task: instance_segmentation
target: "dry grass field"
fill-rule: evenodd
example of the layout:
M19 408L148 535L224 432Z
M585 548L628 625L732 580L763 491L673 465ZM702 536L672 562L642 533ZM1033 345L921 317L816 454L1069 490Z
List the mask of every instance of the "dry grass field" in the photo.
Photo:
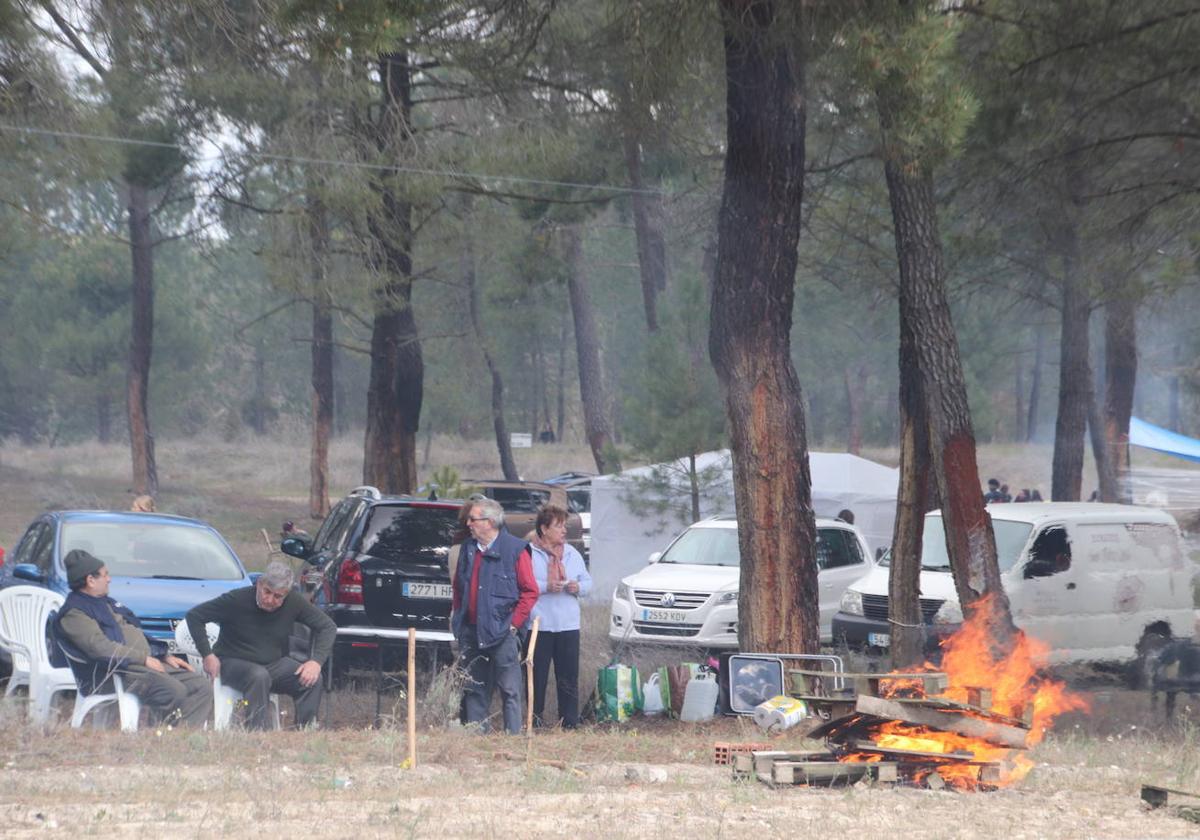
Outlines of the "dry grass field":
M383 727L373 729L375 695L368 680L329 698L322 730L257 734L145 728L135 734L25 724L21 700L0 702L0 836L190 837L295 836L332 837L755 837L854 835L918 838L1200 837L1200 826L1168 811L1149 811L1138 799L1142 782L1200 792L1200 706L1182 699L1177 720L1166 724L1151 710L1148 697L1082 671L1067 675L1091 700L1091 713L1061 717L1045 741L1031 752L1037 766L1014 787L983 794L901 788L771 789L757 782L734 781L726 768L712 765L713 742L764 740L749 720L721 719L704 725L645 718L624 726L586 725L576 732L540 731L531 739L470 733L453 722L458 704L448 680L420 676L417 765L407 768L403 700L393 688L383 694ZM294 439L232 443L207 440L159 443L160 509L202 516L222 530L251 567L261 567L267 553L258 529L275 534L282 519L304 519L308 450L302 433ZM51 449L0 447L0 545L11 549L28 520L47 507L128 507L128 452L94 445ZM1049 485L1047 448L983 450L983 474L1001 473L1012 486ZM486 445L435 439L428 468L452 465L463 474L495 474L494 455ZM531 477L590 466L585 449L545 447L517 453L523 473ZM595 669L609 658L604 597L587 612L582 689L591 690ZM335 444L333 486L340 493L358 482L358 441ZM627 655L645 667L695 656L694 652ZM799 735L784 733L772 741L784 749L814 748Z

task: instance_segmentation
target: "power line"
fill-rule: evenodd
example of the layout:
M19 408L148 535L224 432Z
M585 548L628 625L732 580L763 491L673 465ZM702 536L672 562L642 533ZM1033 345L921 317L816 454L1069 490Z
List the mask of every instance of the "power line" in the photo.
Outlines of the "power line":
M667 195L665 190L613 186L605 184L591 184L509 175L484 174L444 169L431 169L330 159L293 156L247 150L245 156L268 161L287 162L305 165L329 166L415 175L528 184L542 186L574 188L624 194ZM187 151L181 144L115 136L46 129L0 123L0 131L4 130L35 135L84 140ZM201 162L213 162L226 159L227 155L223 151L219 155L197 158Z

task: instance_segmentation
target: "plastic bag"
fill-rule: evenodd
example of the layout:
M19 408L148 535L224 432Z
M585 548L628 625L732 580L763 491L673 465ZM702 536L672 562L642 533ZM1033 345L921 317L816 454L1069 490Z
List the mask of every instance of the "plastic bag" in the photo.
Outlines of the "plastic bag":
M662 714L665 710L662 686L659 672L654 672L643 686L643 713L647 716L654 716Z
M637 667L622 665L611 665L598 670L597 680L595 717L598 722L610 721L623 723L643 707L643 700Z

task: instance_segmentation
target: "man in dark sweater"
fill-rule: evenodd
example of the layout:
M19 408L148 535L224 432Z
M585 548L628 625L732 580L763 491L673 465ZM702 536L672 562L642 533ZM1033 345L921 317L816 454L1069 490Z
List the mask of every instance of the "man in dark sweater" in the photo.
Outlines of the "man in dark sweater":
M112 691L111 675L121 673L126 688L162 720L197 727L204 726L212 710L212 690L208 680L185 661L166 653L165 643L149 641L132 612L108 595L111 577L103 561L85 551L76 549L66 555L64 562L71 591L55 619L55 634L58 644L67 655L81 695Z
M216 598L193 607L186 615L188 627L202 657L205 673L244 693L248 708L247 727L254 729L267 729L269 695L273 692L291 695L295 701L297 726L305 726L315 721L322 696L321 668L331 653L336 635L336 624L292 587L294 573L287 564L276 561L270 564L254 586L230 591ZM288 654L288 641L295 621L305 625L312 630L312 647L308 659L303 661ZM210 621L221 625L216 645L210 648L205 625Z

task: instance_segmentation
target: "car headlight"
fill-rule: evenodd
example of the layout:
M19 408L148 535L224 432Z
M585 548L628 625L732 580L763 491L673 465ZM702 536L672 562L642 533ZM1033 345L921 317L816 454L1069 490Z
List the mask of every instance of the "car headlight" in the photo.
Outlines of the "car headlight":
M934 616L933 620L933 624L955 625L963 623L963 613L960 605L957 601L949 600L945 600Z
M861 593L853 590L847 589L842 596L839 607L841 611L847 614L860 616L864 614L862 597Z
M616 588L614 594L614 598L616 599L628 601L632 600L630 590L627 584L623 583L619 583Z
M732 601L736 602L738 598L738 590L718 593L716 599L717 604L727 603Z

